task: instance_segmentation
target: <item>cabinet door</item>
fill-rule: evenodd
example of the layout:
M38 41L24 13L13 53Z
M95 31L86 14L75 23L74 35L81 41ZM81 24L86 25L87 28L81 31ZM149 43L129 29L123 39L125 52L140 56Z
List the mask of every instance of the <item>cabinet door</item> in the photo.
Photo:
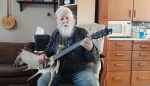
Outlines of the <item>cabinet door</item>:
M132 20L132 14L133 4L133 0L108 0L108 20Z
M89 24L94 23L95 17L95 0L78 0L77 13L77 24Z
M150 84L150 71L132 71L132 76L131 85L134 86L149 86Z
M117 71L118 72L108 72L107 81L106 80L107 86L130 86L130 80L131 82L130 76L130 74L131 76L130 71L119 71L121 72Z
M133 17L133 21L150 21L150 9L149 11L150 7L150 0L134 0L134 10ZM112 0L112 1L113 1L114 0Z

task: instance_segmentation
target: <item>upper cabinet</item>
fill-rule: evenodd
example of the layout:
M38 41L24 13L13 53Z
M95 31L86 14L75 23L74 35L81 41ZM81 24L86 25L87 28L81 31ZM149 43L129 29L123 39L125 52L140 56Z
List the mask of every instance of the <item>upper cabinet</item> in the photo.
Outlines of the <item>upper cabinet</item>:
M134 10L133 21L150 21L150 0L134 0Z
M66 6L70 8L73 12L76 18L77 24L90 24L95 22L95 0L77 0L77 3L75 4L61 5L59 6ZM58 0L58 3L62 3L63 2L59 2L62 0Z
M132 14L133 4L133 0L108 0L108 20L132 20Z
M148 8L150 8L150 4L149 6L150 0L108 0L108 20L123 20L138 21L150 21L150 12Z

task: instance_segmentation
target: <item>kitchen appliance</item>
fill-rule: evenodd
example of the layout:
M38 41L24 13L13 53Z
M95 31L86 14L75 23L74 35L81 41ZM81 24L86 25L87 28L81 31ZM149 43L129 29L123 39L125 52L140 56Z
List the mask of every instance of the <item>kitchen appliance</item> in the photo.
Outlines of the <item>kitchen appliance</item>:
M118 38L123 37L124 38L128 37L127 38L131 37L131 30L132 22L130 21L108 21L108 28L112 28L113 29L112 34L109 35L109 37L114 38L112 37Z

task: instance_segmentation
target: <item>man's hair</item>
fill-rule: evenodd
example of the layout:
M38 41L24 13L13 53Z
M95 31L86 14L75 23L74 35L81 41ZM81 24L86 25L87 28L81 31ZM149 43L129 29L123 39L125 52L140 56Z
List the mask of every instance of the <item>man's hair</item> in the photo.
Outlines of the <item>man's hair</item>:
M63 11L67 11L71 14L70 17L72 17L74 20L74 16L71 10L67 7L62 6L58 8L56 12L56 16L58 17L60 12L61 13Z
M60 20L58 18L60 15L59 14L64 11L67 11L69 13L69 17L73 18L72 19L71 24L73 24L73 27L76 23L76 21L74 16L71 10L67 7L62 6L58 8L56 12L56 14L58 25L57 27L60 28L59 23Z

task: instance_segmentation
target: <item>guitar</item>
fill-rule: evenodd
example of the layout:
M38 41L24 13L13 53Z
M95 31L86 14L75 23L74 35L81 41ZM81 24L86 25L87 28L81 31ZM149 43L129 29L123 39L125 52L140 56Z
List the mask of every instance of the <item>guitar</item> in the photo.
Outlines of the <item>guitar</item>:
M14 27L15 23L15 21L14 17L10 16L9 11L9 0L7 0L7 15L5 16L1 19L1 23L4 28L9 29L13 27Z
M55 74L58 73L60 63L58 59L60 58L67 53L79 46L80 46L80 44L83 40L80 41L67 48L63 50L62 51L63 47L62 45L59 45L59 50L58 48L57 54L54 55L49 58L50 62L45 61L44 63L46 66L41 69L40 67L41 65L40 66L38 62L38 58L39 56L37 55L32 53L25 50L21 50L23 51L20 53L23 63L24 61L28 66L28 68L24 70L36 69L40 70L34 75L27 80L29 80L33 78L40 73L44 74L48 72L50 72L51 73L49 85L47 86L50 86L51 83ZM108 36L107 35L112 33L112 29L105 28L105 29L100 30L94 33L89 37L92 39L97 39L104 36Z

